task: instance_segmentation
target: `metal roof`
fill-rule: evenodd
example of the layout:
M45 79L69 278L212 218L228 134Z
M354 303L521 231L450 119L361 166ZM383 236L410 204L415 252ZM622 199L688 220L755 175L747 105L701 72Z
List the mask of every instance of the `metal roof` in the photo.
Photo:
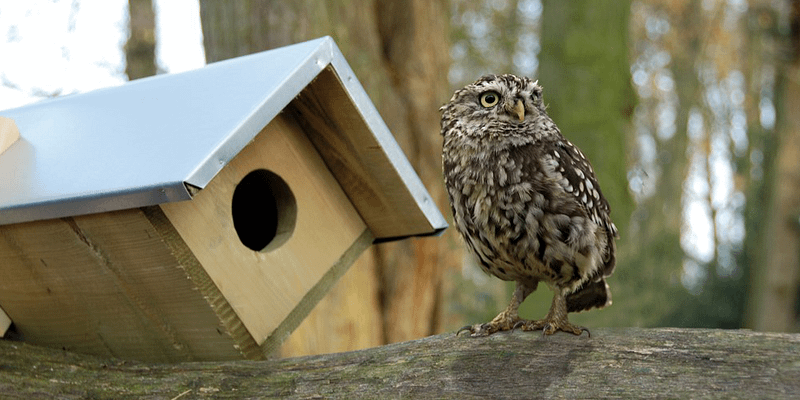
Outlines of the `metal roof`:
M215 63L197 70L142 79L121 86L57 98L14 109L0 111L0 116L12 118L20 129L21 139L0 156L0 225L131 208L192 199L186 184L202 188L325 68L333 67L353 103L398 175L435 231L441 231L447 224L330 36L311 41Z

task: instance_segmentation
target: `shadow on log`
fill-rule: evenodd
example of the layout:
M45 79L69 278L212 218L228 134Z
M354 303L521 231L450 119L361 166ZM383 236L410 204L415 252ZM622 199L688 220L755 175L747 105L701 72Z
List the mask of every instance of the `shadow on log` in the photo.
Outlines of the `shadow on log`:
M61 398L142 398L165 399L222 398L299 398L303 399L352 398L596 398L786 398L800 395L800 335L760 333L737 330L657 329L595 329L591 338L559 333L550 337L528 332L500 333L487 338L456 337L451 333L354 352L267 361L213 362L170 364L151 364L115 359L105 359L37 347L18 342L0 341L0 398Z

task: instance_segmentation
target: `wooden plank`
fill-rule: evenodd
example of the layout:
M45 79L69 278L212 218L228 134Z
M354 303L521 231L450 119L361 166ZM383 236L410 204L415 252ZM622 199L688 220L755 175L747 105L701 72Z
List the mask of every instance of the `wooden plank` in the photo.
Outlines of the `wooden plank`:
M279 114L202 190L190 201L164 204L160 206L258 344L264 344L268 337L285 321L311 290L365 232L366 226L308 139L294 120L286 114ZM282 177L293 192L297 206L296 224L293 235L283 246L268 252L254 251L242 244L233 226L231 214L233 193L238 183L249 173L257 169L267 169ZM286 337L276 337L276 343L282 342Z
M0 337L3 337L7 331L10 326L12 322L11 320L5 312L0 307Z
M223 330L234 342L233 346L241 352L243 356L249 359L264 359L261 348L253 339L220 290L213 282L203 267L188 247L159 206L152 206L142 208L145 215L159 233L162 239L193 283L195 288L209 304L219 319L224 328Z
M262 345L263 353L267 355L276 354L281 345L309 314L311 311L339 280L360 255L373 243L374 238L369 230L365 228L363 232L335 263L303 297L295 307L272 333ZM334 319L338 317L337 313L327 314L326 319ZM371 302L362 298L363 303Z
M19 131L16 124L12 119L4 117L0 117L0 155L6 150L14 143L19 139L20 135Z
M390 162L388 157L377 141L340 82L334 70L328 67L289 104L288 109L297 114L297 118L324 159L326 164L340 183L376 238L384 239L434 233L434 229L417 205L415 200Z
M23 340L48 346L101 355L164 362L199 360L239 359L241 355L208 303L198 291L157 231L139 209L134 209L77 217L0 226L0 303L13 321Z
M365 251L353 264L341 278L309 313L281 346L277 353L278 357L290 357L358 350L378 346L385 343L383 329L379 329L384 323L379 301L381 294L379 284L379 272L374 263L375 251Z

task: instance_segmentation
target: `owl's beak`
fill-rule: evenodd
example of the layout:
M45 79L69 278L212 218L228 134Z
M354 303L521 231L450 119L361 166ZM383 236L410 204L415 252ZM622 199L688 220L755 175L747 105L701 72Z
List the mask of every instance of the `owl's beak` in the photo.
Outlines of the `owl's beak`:
M524 105L522 101L518 99L515 104L513 110L514 114L518 117L519 121L519 122L523 122L525 117L525 110Z

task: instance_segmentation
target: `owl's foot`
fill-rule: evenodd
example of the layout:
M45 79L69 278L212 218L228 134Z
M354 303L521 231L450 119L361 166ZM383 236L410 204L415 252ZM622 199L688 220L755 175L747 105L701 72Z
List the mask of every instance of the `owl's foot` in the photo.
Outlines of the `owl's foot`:
M557 331L569 332L579 337L585 330L590 338L592 333L585 327L573 325L565 318L561 320L551 318L547 318L542 320L521 320L514 325L513 329L521 329L524 331L535 331L542 330L544 335L551 335Z
M487 323L464 326L456 332L457 337L462 332L469 331L471 337L479 337L488 336L496 332L512 330L518 323L522 321L518 316L515 309L514 311L508 309L502 312L491 321Z
M557 331L567 332L579 336L585 331L591 337L590 331L585 327L573 325L568 320L567 313L566 297L562 291L556 291L549 311L545 318L541 320L535 320L531 321L523 320L518 321L513 328L520 328L524 331L535 331L542 330L544 335L551 335Z
M518 309L520 305L524 300L536 287L536 282L525 284L517 282L516 288L514 292L510 303L507 308L495 317L492 321L483 324L469 325L463 327L456 332L457 337L462 332L466 331L470 332L470 337L479 337L488 336L496 332L513 330L514 326L518 324L521 320L518 314Z

